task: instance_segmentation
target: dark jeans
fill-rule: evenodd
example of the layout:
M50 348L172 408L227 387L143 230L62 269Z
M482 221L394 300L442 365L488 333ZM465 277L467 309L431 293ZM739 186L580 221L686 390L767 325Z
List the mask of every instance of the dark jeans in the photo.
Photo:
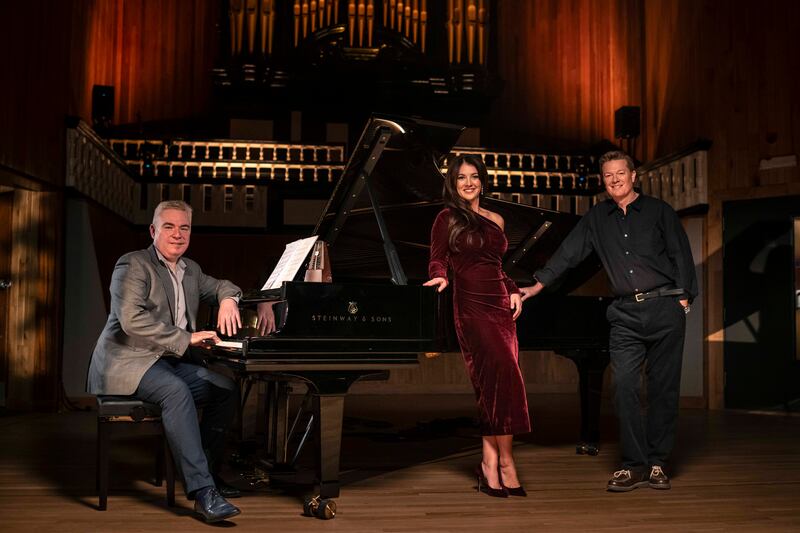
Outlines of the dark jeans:
M162 357L144 375L135 393L136 398L161 405L163 426L174 457L183 474L186 492L190 494L200 488L215 485L210 472L221 463L227 431L234 419L239 401L238 387L233 380L199 365L183 361L175 357ZM198 422L197 407L202 407L202 420Z
M682 356L685 332L685 314L677 297L659 297L641 302L617 300L608 308L607 317L611 326L610 339L610 354L615 386L615 405L620 427L620 440L623 468L642 472L654 465L665 466L674 444L679 403ZM642 370L644 366L647 391L647 412L643 414L640 396Z

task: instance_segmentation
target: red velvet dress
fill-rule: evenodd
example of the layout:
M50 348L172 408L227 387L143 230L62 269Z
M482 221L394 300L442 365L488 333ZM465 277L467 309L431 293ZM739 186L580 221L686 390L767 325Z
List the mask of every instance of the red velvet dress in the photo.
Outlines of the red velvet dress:
M517 286L502 270L502 258L507 249L508 243L503 230L491 220L480 216L483 245L475 237L469 245L463 232L457 243L460 252L454 253L449 249L448 238L449 209L445 208L438 215L432 227L429 272L430 278L439 277L448 278L448 268L452 273L452 285L455 327L459 343L477 398L482 435L513 435L530 432L530 423L524 382L518 362L518 346L515 323L510 306L509 293L519 293Z

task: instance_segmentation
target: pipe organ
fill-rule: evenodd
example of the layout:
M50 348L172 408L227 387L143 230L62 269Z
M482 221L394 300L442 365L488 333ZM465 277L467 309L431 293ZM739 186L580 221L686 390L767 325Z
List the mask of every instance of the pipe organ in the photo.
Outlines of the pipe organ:
M441 52L450 64L485 65L488 45L490 0L259 0L227 0L230 56L235 57L270 57L284 44L294 48L300 47L308 38L325 33L344 34L344 45L350 48L374 49L382 45L381 35L389 32L413 45L423 54L428 53L432 32L442 32L447 36Z

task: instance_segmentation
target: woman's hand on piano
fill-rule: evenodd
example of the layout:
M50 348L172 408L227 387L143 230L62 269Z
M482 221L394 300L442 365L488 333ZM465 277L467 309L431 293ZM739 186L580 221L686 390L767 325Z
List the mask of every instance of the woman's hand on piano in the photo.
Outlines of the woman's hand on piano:
M437 287L437 292L442 292L448 285L448 279L441 277L435 277L428 281L423 284L423 286L433 286Z
M242 325L237 301L232 298L226 298L220 302L218 314L218 318L217 329L224 335L232 336L236 334L238 330Z
M214 331L200 331L191 333L190 346L200 347L204 348L209 349L213 346L218 342L220 342L219 338Z
M262 302L257 305L257 317L258 315L257 327L260 335L263 336L269 334L276 330L275 319L273 309L274 302Z

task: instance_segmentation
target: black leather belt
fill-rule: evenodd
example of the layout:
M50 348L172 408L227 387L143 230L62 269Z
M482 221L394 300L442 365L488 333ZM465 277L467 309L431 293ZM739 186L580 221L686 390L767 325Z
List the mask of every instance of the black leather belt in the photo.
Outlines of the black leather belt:
M628 296L621 297L621 299L628 301L642 302L646 300L658 297L675 296L679 296L684 295L685 291L682 289L658 289L645 292L643 292Z

